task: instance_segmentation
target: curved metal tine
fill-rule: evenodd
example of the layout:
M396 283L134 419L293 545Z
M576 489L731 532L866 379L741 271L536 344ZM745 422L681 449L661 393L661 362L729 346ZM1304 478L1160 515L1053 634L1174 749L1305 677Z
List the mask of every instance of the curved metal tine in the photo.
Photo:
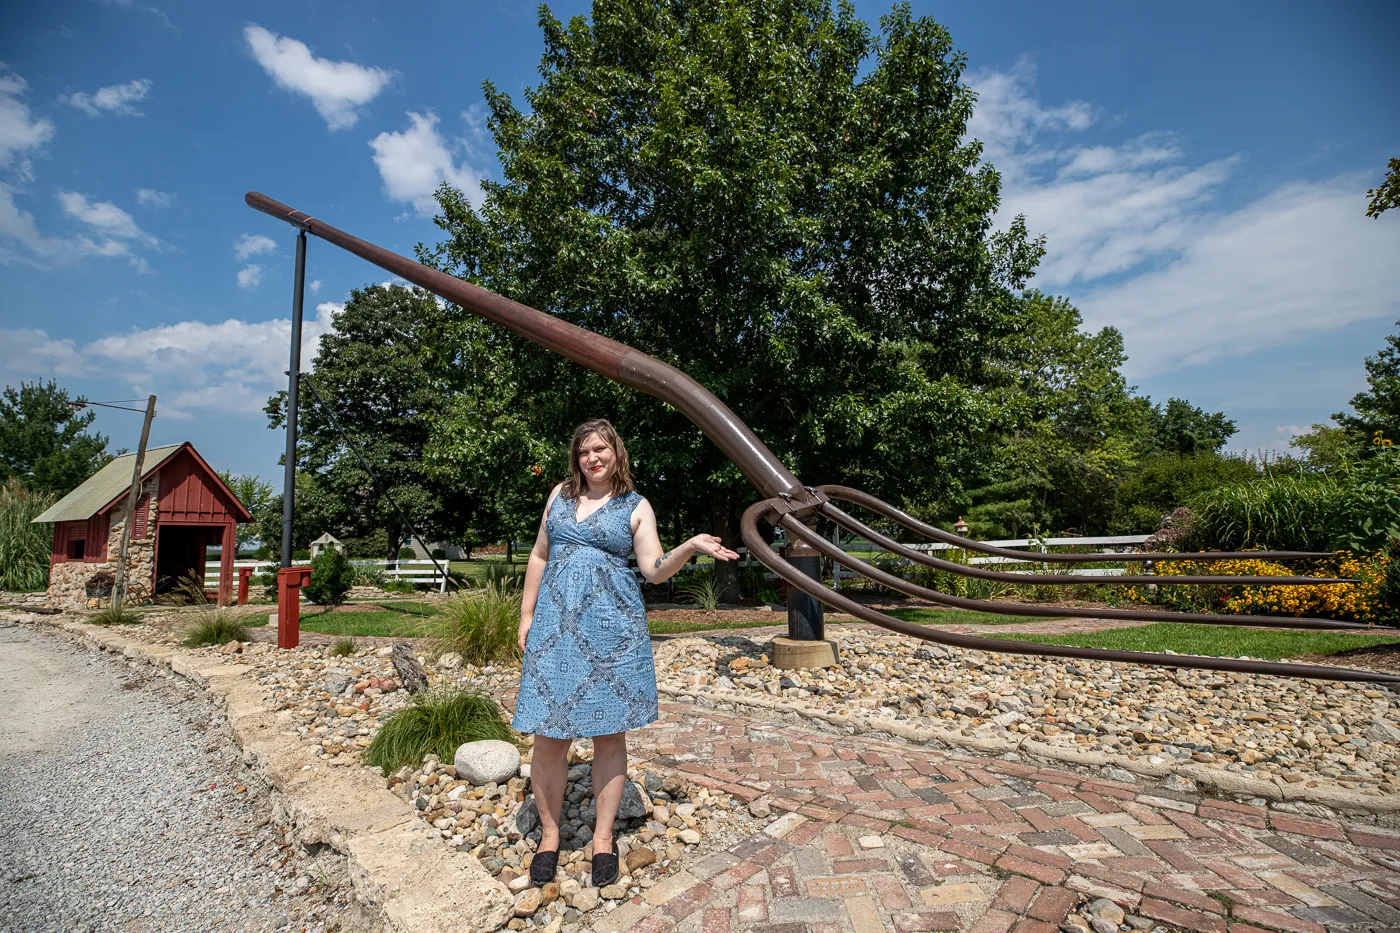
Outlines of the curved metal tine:
M999 614L1057 618L1072 617L1197 624L1292 629L1373 631L1373 627L1367 624L1323 619L1171 612L1156 610L1094 609L1070 607L1049 607L995 603L952 596L911 583L854 558L790 515L783 515L778 523L786 532L808 544L829 558L874 581L893 589L949 606Z
M965 549L987 554L1025 560L1027 553L998 547L964 538L927 524L900 510L860 490L838 485L822 485L815 488L833 498L851 502L894 521L915 533ZM1257 552L1168 553L1164 552L1115 554L1113 560L1118 561L1156 561L1254 559L1284 560L1334 557L1332 552ZM1033 561L1068 563L1102 561L1104 555L1082 554L1047 554L1038 554Z
M777 500L769 499L751 505L741 518L741 535L751 554L786 582L837 610L897 633L949 646L1000 653L1130 663L1161 667L1211 670L1337 681L1379 683L1400 687L1400 675L1350 669L1288 663L1090 648L1022 642L946 632L899 620L862 605L810 578L773 551L757 530L757 519L775 513Z
M1053 585L1082 585L1091 579L1083 576L1043 574L1031 575L989 570L941 559L894 541L827 501L818 507L819 513L841 527L895 554L921 564L958 575L1018 584ZM1165 585L1318 585L1358 582L1350 579L1306 577L1193 576L1149 576L1114 575L1092 578L1120 585L1158 584ZM1026 563L1038 563L1039 554L1026 553L1023 558ZM1116 555L1100 555L1104 562L1116 562Z

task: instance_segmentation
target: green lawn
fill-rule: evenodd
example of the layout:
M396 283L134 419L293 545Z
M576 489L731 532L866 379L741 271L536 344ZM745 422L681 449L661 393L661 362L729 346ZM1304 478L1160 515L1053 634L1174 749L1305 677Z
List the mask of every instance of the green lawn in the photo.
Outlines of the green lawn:
M1141 627L1114 629L1080 635L1035 635L995 634L991 636L1011 640L1086 647L1157 652L1167 650L1183 654L1226 657L1248 657L1269 660L1307 655L1324 655L1381 644L1400 644L1400 637L1317 632L1274 631L1181 623L1156 623Z
M416 602L406 602L401 605L395 605L376 611L359 612L307 610L303 609L300 619L300 629L329 635L392 637L419 637L426 634L427 624L435 615L431 609Z
M905 621L928 625L980 624L985 625L1007 625L1041 621L1051 621L1054 617L1044 617L1014 616L966 610L948 610L924 608L890 609L886 614Z

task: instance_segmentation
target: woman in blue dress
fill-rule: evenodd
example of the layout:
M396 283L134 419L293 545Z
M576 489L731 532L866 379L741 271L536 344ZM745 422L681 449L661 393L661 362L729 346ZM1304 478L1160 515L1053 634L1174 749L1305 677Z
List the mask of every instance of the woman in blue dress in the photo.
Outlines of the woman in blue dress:
M635 552L640 573L653 584L667 580L698 552L723 561L739 557L713 535L697 535L671 551L663 553L652 506L633 487L626 448L612 425L604 419L581 424L572 436L569 477L550 494L526 571L519 635L524 661L512 728L535 736L531 781L542 833L529 871L533 882L542 886L555 878L560 840L559 823L567 777L567 752L574 738L590 737L593 742L592 778L597 821L592 835L592 876L598 887L616 882L619 872L612 828L627 778L626 732L654 721L658 715L655 671L641 590L628 565L628 555Z

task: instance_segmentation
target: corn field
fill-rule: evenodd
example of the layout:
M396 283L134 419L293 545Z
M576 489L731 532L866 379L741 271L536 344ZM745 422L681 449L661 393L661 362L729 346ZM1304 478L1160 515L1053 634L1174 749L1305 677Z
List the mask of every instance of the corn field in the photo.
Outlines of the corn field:
M55 502L54 497L30 491L14 479L0 487L0 590L19 592L38 591L46 588L48 580L52 526L47 524L31 524L31 520Z

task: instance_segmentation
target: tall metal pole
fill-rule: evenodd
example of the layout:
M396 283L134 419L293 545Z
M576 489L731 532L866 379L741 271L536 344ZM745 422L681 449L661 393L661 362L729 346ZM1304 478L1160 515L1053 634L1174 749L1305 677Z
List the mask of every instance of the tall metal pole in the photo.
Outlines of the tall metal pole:
M112 608L120 612L125 596L127 563L132 526L134 521L144 467L144 460L152 421L155 415L157 396L153 394L148 397L148 401L133 470L133 476L127 499L126 517L124 521L112 595Z
M307 234L303 229L298 235L296 253L291 327L289 379L286 415L286 437L281 554L280 566L285 569L292 565L293 544L292 539L296 468L298 402Z

